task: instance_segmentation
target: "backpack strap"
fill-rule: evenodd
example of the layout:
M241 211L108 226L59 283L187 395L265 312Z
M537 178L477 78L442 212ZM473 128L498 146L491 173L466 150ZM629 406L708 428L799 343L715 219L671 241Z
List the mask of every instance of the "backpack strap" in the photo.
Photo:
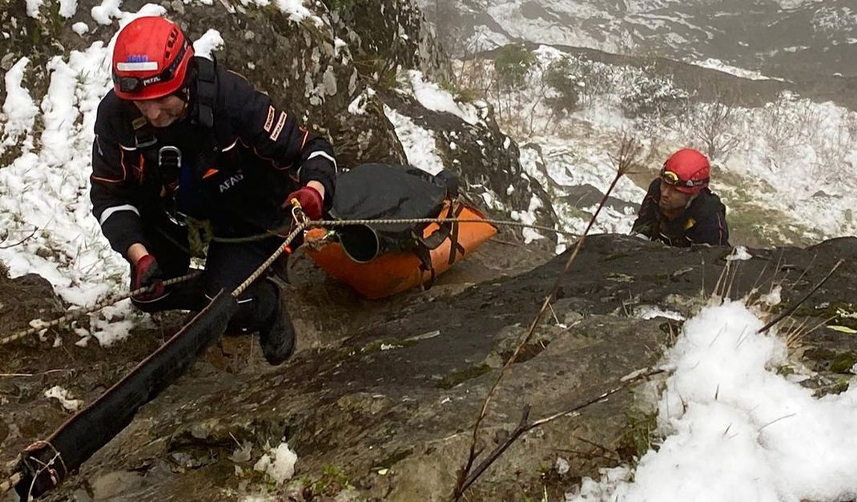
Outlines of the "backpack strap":
M214 112L218 88L218 84L216 72L216 60L199 57L195 59L197 66L196 99L194 119L202 126L213 130L214 126Z

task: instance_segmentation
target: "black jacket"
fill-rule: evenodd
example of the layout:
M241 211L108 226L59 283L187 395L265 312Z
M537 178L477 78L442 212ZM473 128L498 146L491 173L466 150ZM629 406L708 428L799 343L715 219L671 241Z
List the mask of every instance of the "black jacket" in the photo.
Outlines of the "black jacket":
M725 216L726 209L717 195L713 194L708 188L704 188L692 201L682 214L671 220L664 217L658 204L660 196L660 179L655 179L651 184L641 206L638 217L633 225L632 232L642 234L653 240L658 240L672 246L687 247L695 243L705 243L713 245L728 245L729 232Z
M112 90L101 100L96 117L91 196L93 211L113 249L123 254L135 241L146 244L142 219L153 220L177 213L210 220L216 235L227 236L251 235L281 226L285 220L281 207L289 193L314 179L325 186L325 208L329 207L333 197L336 168L332 147L327 140L302 128L295 118L273 104L268 96L256 90L241 76L218 67L211 74L217 82L206 98L213 112L213 124L208 128L199 111L201 100L197 88L192 89L188 118L161 129L150 127L132 102L119 99ZM182 168L175 168L174 154L163 147L176 147L181 154ZM195 58L195 65L211 64Z

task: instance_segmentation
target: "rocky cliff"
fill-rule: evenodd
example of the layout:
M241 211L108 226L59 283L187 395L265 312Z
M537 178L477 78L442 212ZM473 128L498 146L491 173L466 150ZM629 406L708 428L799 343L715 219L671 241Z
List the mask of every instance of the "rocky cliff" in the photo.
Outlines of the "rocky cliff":
M265 366L252 337L227 338L207 352L186 377L141 411L132 424L67 482L52 500L247 500L252 492L280 500L447 500L469 445L469 430L486 393L568 256L562 255L517 276L500 276L530 252L494 243L428 293L414 292L383 302L363 302L331 281L322 281L310 266L298 266L289 301L302 331L297 358L279 369ZM490 450L515 427L526 404L532 407L531 418L542 417L589 400L612 387L623 376L656 363L681 329L681 321L642 315L652 307L689 316L708 301L722 276L732 298L740 297L759 287L782 286L783 302L775 311L787 308L823 277L840 257L848 260L831 279L793 314L794 320L812 325L839 314L835 324L854 325L857 239L832 240L807 249L750 250L753 259L731 263L725 275L727 248L678 250L628 237L603 235L588 240L534 338L502 384L489 413L480 447ZM473 487L468 500L526 500L547 493L553 501L599 468L630 460L653 442L654 419L642 394L627 391L524 435ZM109 351L93 346L49 350L34 340L4 350L3 376L0 438L4 459L62 423L69 411L43 397L44 390L58 384L88 404L176 327L177 319L165 318L157 329L141 329L131 340ZM808 334L794 350L795 367L805 364L814 375L802 383L823 393L840 392L857 354L855 336L823 327ZM296 477L280 487L252 468L270 446L286 440L298 457ZM21 316L6 307L0 321L3 326L19 325L29 315L55 308L48 294ZM38 281L26 277L0 282L0 300L5 304L20 288L35 287Z

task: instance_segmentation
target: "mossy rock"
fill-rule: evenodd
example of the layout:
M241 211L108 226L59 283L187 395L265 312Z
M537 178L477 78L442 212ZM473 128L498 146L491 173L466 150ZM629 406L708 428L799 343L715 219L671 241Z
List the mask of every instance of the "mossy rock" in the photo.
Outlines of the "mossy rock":
M485 364L471 367L465 369L448 375L437 383L437 387L443 389L450 389L461 383L478 377L490 371L490 367Z
M835 355L830 362L830 371L834 373L845 374L850 374L852 369L857 362L857 355L853 352L842 352Z

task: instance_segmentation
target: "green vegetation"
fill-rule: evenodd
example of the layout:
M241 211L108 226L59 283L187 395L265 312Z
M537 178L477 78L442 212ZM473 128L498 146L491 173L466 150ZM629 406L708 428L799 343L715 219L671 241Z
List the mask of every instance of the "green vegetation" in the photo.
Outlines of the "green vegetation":
M325 465L322 474L318 479L308 482L304 490L303 494L306 500L314 500L318 497L332 497L344 490L354 488L350 481L350 477L341 469L332 465Z
M853 352L847 351L838 353L832 358L830 365L830 371L834 373L845 374L851 374L851 369L857 362L857 355Z
M494 68L498 76L500 83L508 88L519 89L524 86L528 72L535 62L535 57L525 45L521 44L510 44L498 49L494 64Z
M549 85L558 93L558 96L546 98L546 102L556 113L561 114L569 113L574 111L578 108L579 92L581 87L585 86L582 73L584 68L575 61L568 57L564 57L550 64L545 73L545 81Z
M490 371L490 366L483 364L478 366L474 366L448 375L437 383L437 387L443 389L450 389L463 382L480 376Z
M478 90L471 88L462 86L455 82L450 80L444 80L439 82L438 86L442 89L452 94L458 101L470 103L482 98L481 94Z
M777 210L767 209L751 204L733 206L732 201L727 199L731 209L727 214L730 233L730 242L750 246L760 246L790 244L802 245L812 241L818 237L811 229L807 229L791 223L788 217Z
M360 75L367 77L373 80L379 89L393 89L398 85L397 78L398 73L396 64L390 61L378 54L373 55L367 55L354 60L354 65Z
M394 453L374 464L371 470L378 471L391 468L392 466L410 456L413 452L413 448L408 448L395 451Z
M828 324L844 326L853 329L857 329L857 307L851 303L843 302L832 302L821 308L803 305L797 308L793 315L795 317L819 317L830 320Z
M626 419L627 425L620 438L618 447L615 449L622 457L632 463L636 463L639 458L654 447L656 443L657 414L657 410L644 410L634 406L626 412Z
M47 26L53 38L57 39L61 36L64 25L64 20L60 14L60 2L48 3L48 19L49 25Z
M848 390L850 386L850 378L846 377L840 377L833 386L834 387L830 388L828 394L840 394Z
M525 493L523 493L523 498L524 502L549 502L549 498L547 488L543 486L542 488L542 492L538 498L531 497Z
M325 2L330 10L336 12L343 14L350 12L358 2L360 0L326 0Z

